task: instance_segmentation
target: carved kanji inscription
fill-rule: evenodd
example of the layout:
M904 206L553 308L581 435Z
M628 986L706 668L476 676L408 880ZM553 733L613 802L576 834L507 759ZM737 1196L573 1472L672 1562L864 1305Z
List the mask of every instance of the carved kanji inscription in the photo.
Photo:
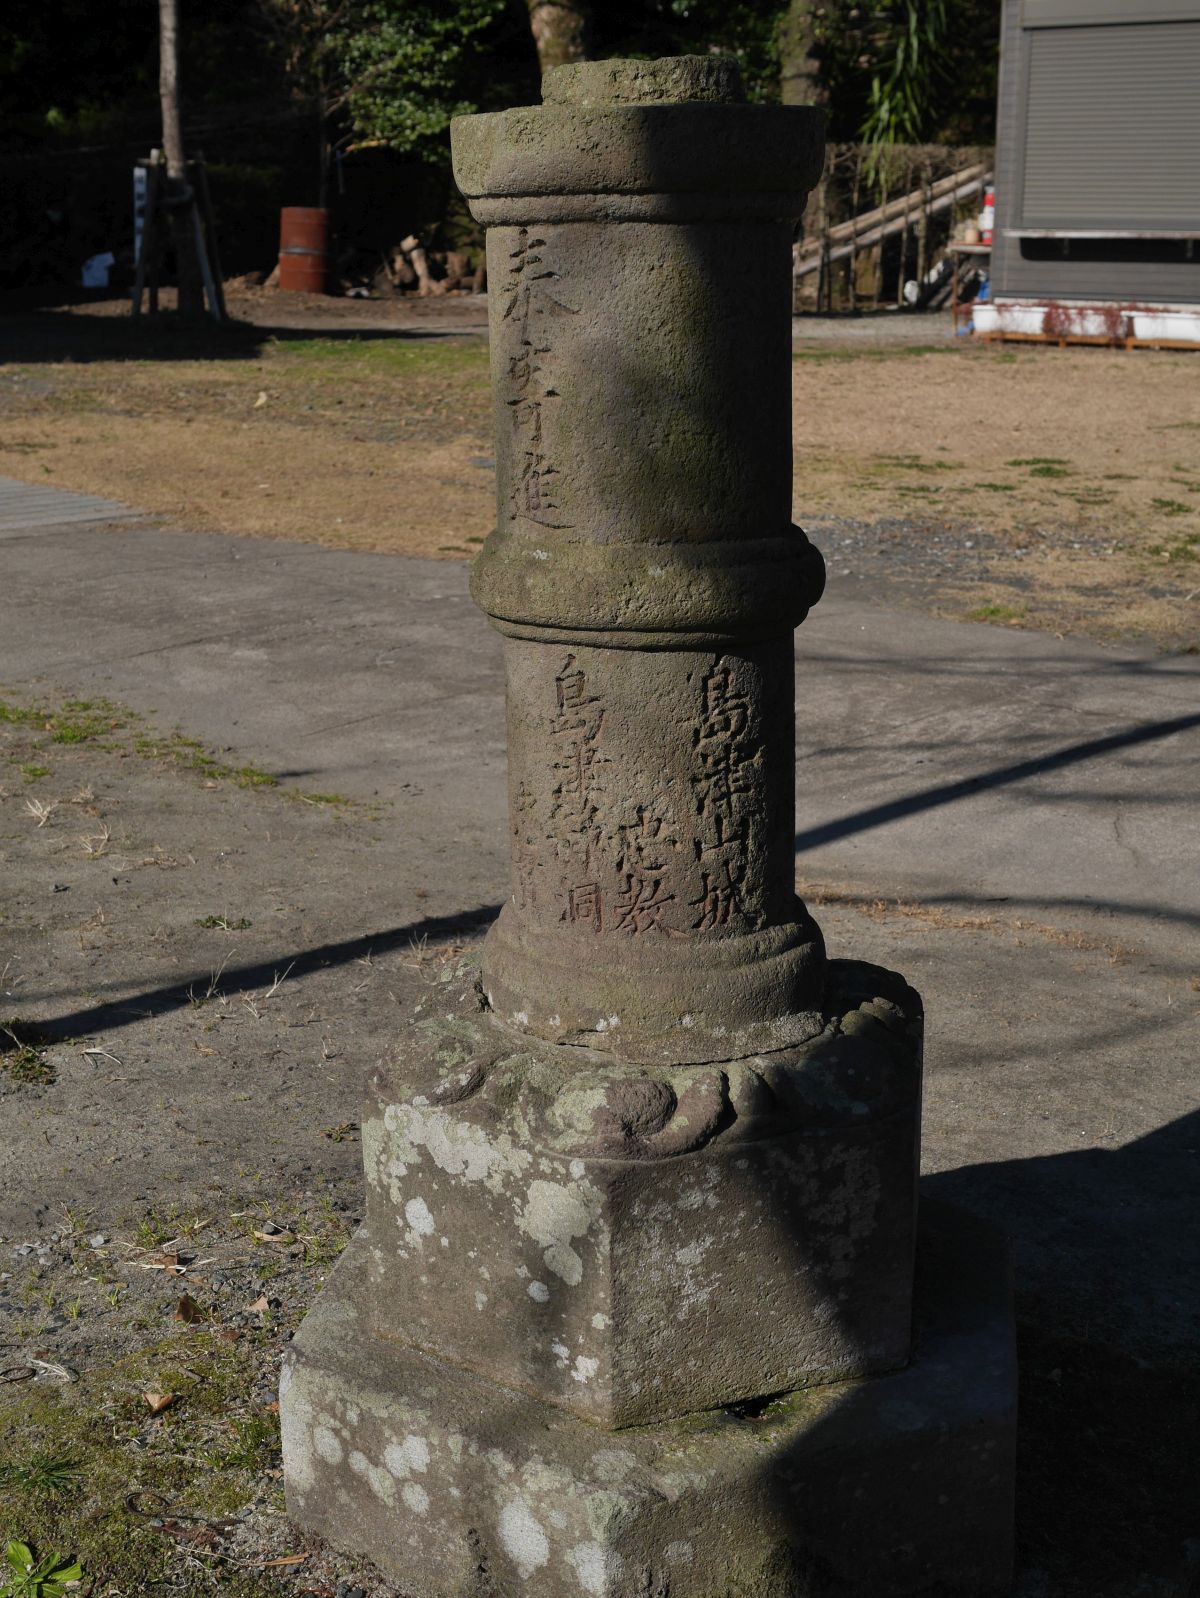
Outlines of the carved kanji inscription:
M579 314L561 295L561 274L547 261L547 238L527 228L518 228L515 248L509 253L507 278L501 290L503 301L502 323L508 323L517 342L507 359L507 384L505 400L511 420L514 445L513 471L509 488L509 515L551 528L570 527L560 504L561 474L555 437L555 411L561 396L554 377L554 321Z

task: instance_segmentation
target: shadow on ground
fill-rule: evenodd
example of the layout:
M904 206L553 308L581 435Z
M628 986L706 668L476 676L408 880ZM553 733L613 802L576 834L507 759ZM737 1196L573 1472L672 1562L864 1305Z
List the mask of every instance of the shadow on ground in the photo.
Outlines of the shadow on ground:
M1195 1568L1200 1515L1195 1486L1195 1439L1200 1433L1200 1235L1197 1224L1200 1110L1112 1151L1100 1148L965 1167L924 1178L923 1193L964 1205L1007 1232L1015 1255L1021 1379L1017 1490L1021 1569L1044 1571L1052 1578L1045 1592L1083 1598L1112 1593L1187 1594L1189 1551ZM1113 1288L1136 1281L1152 1284L1146 1303L1113 1304Z
M1115 733L1069 745L1030 758L908 794L797 833L795 841L796 853L826 844L902 818L934 809L991 789L1012 785L1028 778L1053 772L1122 748L1130 748L1200 726L1200 712L1157 721L1139 724ZM1094 803L1097 796L1089 793L1086 797Z
M350 343L361 341L424 341L463 337L463 329L451 325L443 328L382 325L374 328L348 328L333 321L304 327L260 324L234 319L220 326L208 320L180 321L170 314L151 317L77 315L67 310L39 310L20 315L6 314L0 309L0 363L45 364L127 361L151 362L256 359L269 343L322 340Z

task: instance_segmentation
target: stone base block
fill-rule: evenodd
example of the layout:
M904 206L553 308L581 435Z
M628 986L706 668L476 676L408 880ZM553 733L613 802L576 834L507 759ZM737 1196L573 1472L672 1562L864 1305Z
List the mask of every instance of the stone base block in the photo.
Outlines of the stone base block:
M471 962L436 988L389 1064L373 1073L362 1118L369 1226L368 1291L356 1301L371 1334L422 1351L612 1430L713 1409L769 1393L860 1377L903 1366L910 1353L922 1032L920 998L896 975L862 963L836 960L830 963L825 1025L802 1047L710 1066L637 1065L513 1034L488 1009Z
M1007 1257L999 1237L963 1212L927 1204L921 1211L914 1359L905 1370L609 1433L554 1407L370 1335L361 1310L368 1239L360 1232L296 1337L284 1368L281 1407L289 1511L302 1526L373 1560L415 1598L878 1598L904 1594L1001 1595L1011 1579L1016 1379Z

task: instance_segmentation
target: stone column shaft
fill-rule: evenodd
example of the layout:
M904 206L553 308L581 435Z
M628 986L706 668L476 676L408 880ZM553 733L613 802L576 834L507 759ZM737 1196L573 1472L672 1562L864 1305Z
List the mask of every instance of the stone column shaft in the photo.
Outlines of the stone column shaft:
M497 471L497 527L475 567L474 594L506 638L513 893L485 950L484 988L499 1018L548 1041L583 1044L629 1059L704 1062L795 1044L819 1031L824 965L821 935L793 894L793 629L822 588L821 559L790 521L789 231L820 161L820 113L744 105L732 61L601 63L557 71L546 106L465 120L455 126L456 176L487 231Z

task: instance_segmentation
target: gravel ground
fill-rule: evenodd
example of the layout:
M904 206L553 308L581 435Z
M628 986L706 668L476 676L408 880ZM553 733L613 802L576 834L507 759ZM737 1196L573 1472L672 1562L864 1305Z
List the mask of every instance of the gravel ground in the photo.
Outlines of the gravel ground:
M499 860L491 882L464 884L453 856L423 872L390 808L277 789L254 767L229 768L193 741L96 703L22 717L11 704L1 727L0 855L12 893L0 931L0 1016L10 1031L0 1065L0 1428L12 1441L0 1480L0 1517L14 1535L79 1557L95 1595L174 1594L394 1594L368 1567L299 1536L283 1515L274 1398L280 1353L362 1212L358 1093L364 1070L399 1047L414 1002L436 1000L438 978L481 931L503 890ZM902 969L924 992L931 1017L924 1137L925 1189L993 1217L1015 1241L1022 1354L1021 1598L1185 1598L1196 1525L1191 1466L1200 1405L1194 1360L1200 1282L1186 1239L1195 1118L1188 961L989 907L972 912L865 896L827 882L802 882L832 949ZM54 1462L74 1473L56 1485L42 1478ZM1127 1081L1131 1045L1138 1051L1136 1086Z

